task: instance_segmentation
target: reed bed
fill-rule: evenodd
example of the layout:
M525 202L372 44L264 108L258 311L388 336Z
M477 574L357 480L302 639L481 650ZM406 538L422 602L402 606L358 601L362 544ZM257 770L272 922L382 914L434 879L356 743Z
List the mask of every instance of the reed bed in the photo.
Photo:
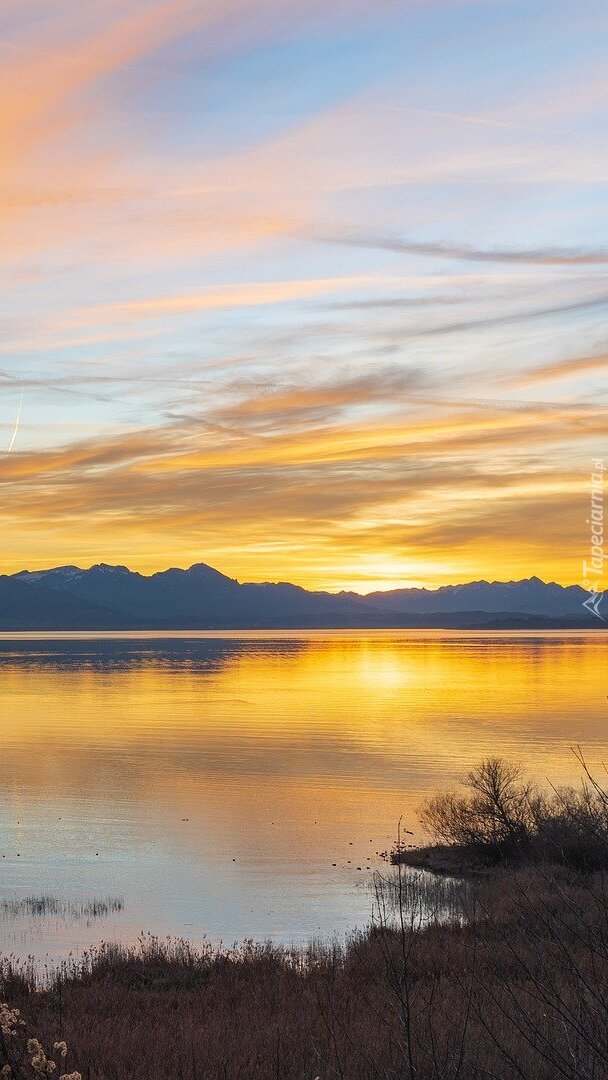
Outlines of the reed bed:
M575 875L561 867L529 867L499 872L469 895L467 917L445 918L444 907L424 923L411 916L420 910L417 902L387 919L381 914L367 932L351 937L346 944L318 945L302 951L249 942L231 949L193 948L188 942L143 938L131 949L108 944L79 962L70 961L43 987L33 970L5 962L0 977L1 997L19 1010L43 1047L65 1041L70 1050L66 1065L85 1080L267 1080L373 1080L479 1080L483 1077L504 1080L604 1080L608 1072L608 874Z
M49 896L0 899L0 919L13 920L22 917L27 917L43 919L56 918L67 921L92 921L105 918L124 910L124 901L120 898L112 897L82 901L71 901Z
M608 1075L608 907L607 796L590 780L582 796L558 795L560 805L534 803L539 820L551 822L551 845L529 845L519 825L531 804L511 798L521 790L519 773L498 771L510 816L487 799L487 790L433 804L439 824L485 830L480 840L501 856L493 870L466 881L411 872L398 858L395 869L375 879L373 921L366 932L353 935L344 943L315 944L302 951L248 941L229 949L144 936L132 948L107 944L41 978L32 964L0 963L0 1068L16 1080L32 1080L56 1072L68 1080L430 1080L604 1080Z

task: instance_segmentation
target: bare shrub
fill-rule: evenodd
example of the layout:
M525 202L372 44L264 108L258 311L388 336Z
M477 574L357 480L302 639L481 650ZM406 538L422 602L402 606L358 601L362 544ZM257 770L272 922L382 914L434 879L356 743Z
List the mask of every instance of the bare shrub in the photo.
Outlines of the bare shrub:
M424 806L421 816L422 825L436 838L449 844L480 847L498 851L508 848L517 849L529 841L533 823L531 808L533 789L525 780L521 769L498 758L488 758L468 773L465 779L466 792L462 793L452 791L435 795Z
M588 771L582 755L577 751L577 756L585 772L580 789L566 788L541 792L527 780L521 768L497 758L488 758L468 773L464 781L464 791L450 791L437 794L427 801L421 812L421 823L437 841L459 848L475 850L488 863L516 858L533 858L567 863L588 869L608 865L608 795Z

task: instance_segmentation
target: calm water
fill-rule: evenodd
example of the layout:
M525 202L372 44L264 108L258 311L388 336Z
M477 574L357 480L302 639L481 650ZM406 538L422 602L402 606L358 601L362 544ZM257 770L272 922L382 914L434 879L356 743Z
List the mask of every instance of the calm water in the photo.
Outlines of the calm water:
M465 768L491 752L518 758L538 778L567 783L577 776L570 745L580 742L593 765L606 757L607 635L414 633L392 632L207 634L0 638L0 952L55 957L105 939L133 939L142 931L234 942L248 936L296 942L365 925L371 909L370 877L382 863L377 854L392 844L400 816L414 829L416 806L425 794L453 782ZM46 896L55 902L44 911L23 901Z

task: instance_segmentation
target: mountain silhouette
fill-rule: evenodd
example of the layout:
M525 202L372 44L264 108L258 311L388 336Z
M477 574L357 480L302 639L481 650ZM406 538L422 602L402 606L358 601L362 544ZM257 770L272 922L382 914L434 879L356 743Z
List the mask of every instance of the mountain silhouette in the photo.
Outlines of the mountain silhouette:
M536 576L524 580L504 582L482 580L455 586L445 586L435 590L414 588L372 593L362 599L372 607L387 611L425 614L442 612L451 613L475 610L496 613L525 613L546 617L579 617L583 601L589 595L577 586L563 587L553 582L547 584Z
M309 591L287 582L241 583L200 562L186 569L173 568L146 576L123 567L100 563L85 570L73 565L0 577L0 630L158 629L353 628L555 628L602 628L604 622L582 606L588 594L578 586L565 587L533 577L519 581L499 582L479 581L436 589L407 588L361 595L353 592L332 593Z
M124 620L121 615L102 606L85 602L68 592L49 588L41 584L34 589L27 584L13 577L0 576L0 631L27 630L90 629L113 630L122 629Z

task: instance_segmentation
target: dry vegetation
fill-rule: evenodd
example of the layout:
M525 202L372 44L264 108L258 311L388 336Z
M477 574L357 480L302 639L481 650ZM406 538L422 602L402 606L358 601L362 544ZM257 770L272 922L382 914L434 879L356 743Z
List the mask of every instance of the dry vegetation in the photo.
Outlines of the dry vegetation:
M545 862L560 864L586 871L608 868L608 794L588 769L581 751L577 748L574 752L584 777L579 788L553 788L549 792L541 791L528 781L520 768L496 758L489 758L468 773L464 782L464 790L453 790L440 793L428 800L421 813L421 823L438 842L437 846L411 851L399 843L393 853L393 861L420 866L424 861L441 869L443 860L446 867L466 871L494 866Z
M604 1080L608 1073L608 870L563 858L556 862L525 859L519 853L518 860L462 887L440 881L435 889L399 863L391 880L378 885L376 922L366 934L353 938L346 948L312 948L305 954L251 944L235 952L191 949L186 943L162 943L149 938L130 951L108 946L76 968L66 968L51 987L35 988L32 975L4 967L3 996L20 1009L44 1046L65 1040L70 1048L66 1072L77 1070L84 1080L269 1080L373 1080L468 1080L472 1078L503 1080ZM593 821L593 850L601 842ZM26 1064L19 1078L35 1077Z

